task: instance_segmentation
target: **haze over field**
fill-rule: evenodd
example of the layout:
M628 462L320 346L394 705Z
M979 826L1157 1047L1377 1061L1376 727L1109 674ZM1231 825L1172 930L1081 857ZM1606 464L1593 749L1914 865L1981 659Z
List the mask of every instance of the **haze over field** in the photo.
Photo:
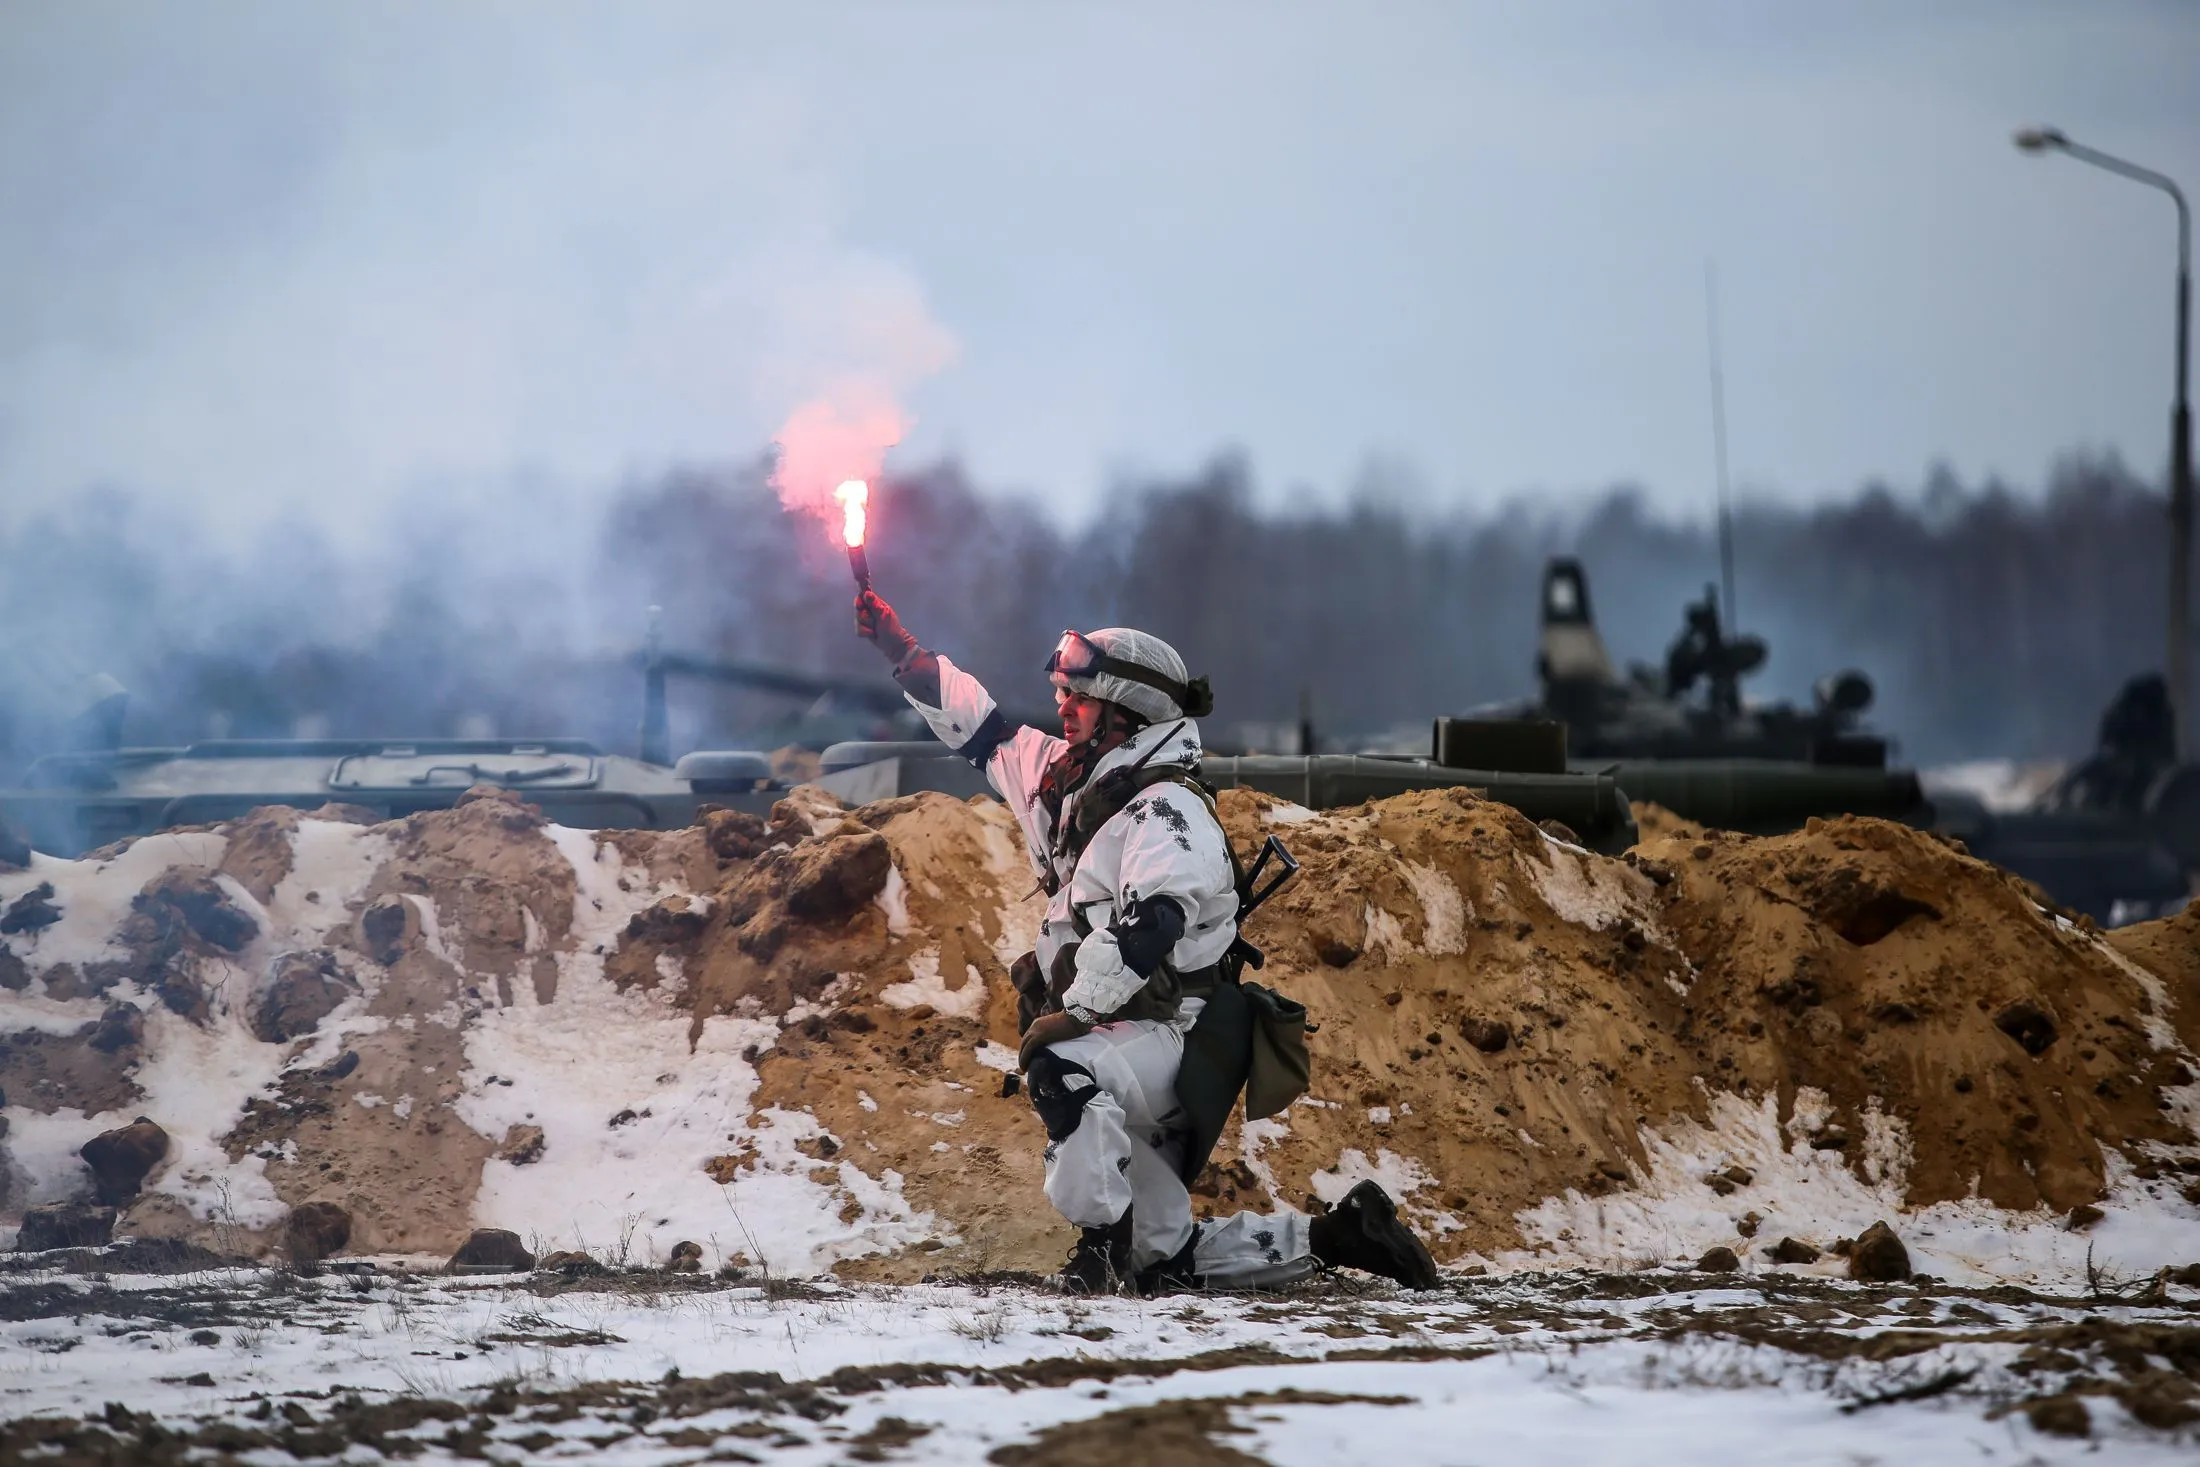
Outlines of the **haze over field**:
M118 484L225 531L301 514L350 532L370 506L541 475L601 496L622 474L749 458L801 400L851 373L887 375L917 418L904 467L954 454L974 479L1086 518L1121 473L1186 473L1221 450L1245 453L1267 498L1338 497L1370 476L1403 500L1447 506L1640 482L1657 504L1697 510L1711 480L1701 272L1721 270L1736 477L1754 492L1804 501L1948 461L1963 475L2032 483L2065 447L2112 448L2150 479L2164 460L2172 226L2164 200L2072 164L2020 158L2010 128L2040 120L2189 180L2200 178L2200 14L2176 0L1867 2L1811 11L1726 0L1648 7L1607 0L1541 6L1406 0L1365 13L1312 4L847 5L817 12L716 4L295 7L31 1L0 24L0 377L0 516L13 520L95 484Z

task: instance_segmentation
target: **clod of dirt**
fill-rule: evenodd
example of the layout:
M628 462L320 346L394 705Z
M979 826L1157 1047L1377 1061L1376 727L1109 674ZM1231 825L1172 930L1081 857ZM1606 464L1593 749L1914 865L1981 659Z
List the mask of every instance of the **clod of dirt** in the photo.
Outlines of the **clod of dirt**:
M132 1124L101 1133L85 1143L78 1153L93 1171L97 1201L108 1206L123 1206L137 1198L143 1181L169 1150L168 1132L145 1116L138 1116Z
M312 1071L313 1079L325 1083L333 1083L347 1077L357 1069L359 1057L356 1051L347 1048L331 1060Z
M61 909L51 902L56 890L50 882L41 882L38 886L20 896L0 914L0 934L36 932L61 920Z
M1767 1251L1775 1263L1803 1265L1816 1262L1821 1256L1821 1250L1809 1243L1791 1236L1784 1236Z
M891 849L885 839L872 831L831 837L814 849L805 849L783 896L789 913L800 920L823 922L844 919L863 907L882 891L892 867Z
M1908 1279L1912 1270L1906 1247L1885 1221L1877 1221L1856 1238L1848 1255L1848 1275L1853 1280L1872 1282L1900 1282Z
M573 1278L601 1276L608 1272L606 1266L585 1252L565 1250L553 1252L543 1256L536 1266L538 1270L555 1273L569 1279Z
M670 945L690 941L703 930L707 920L706 913L686 896L674 895L663 899L633 916L624 930L623 939L630 942L640 940Z
M263 1042L282 1043L316 1031L321 1020L358 991L332 951L324 948L282 954L275 962L273 977L253 1013L253 1031Z
M496 1157L514 1166L528 1165L540 1160L546 1148L546 1139L543 1127L527 1124L514 1124L509 1126Z
M2069 1231L2082 1231L2105 1218L2105 1212L2099 1207L2089 1204L2082 1204L2071 1209L2065 1221L2065 1228Z
M91 1048L106 1054L116 1054L140 1047L143 1039L144 1021L142 1012L134 1006L116 1003L109 1006L93 1027L87 1041Z
M1995 1026L2019 1044L2028 1054L2036 1057L2044 1053L2058 1038L2058 1029L2053 1019L2037 1005L2023 1000L2003 1007L1994 1017Z
M527 1251L517 1233L506 1229L475 1229L448 1261L448 1268L492 1268L528 1272L535 1267L535 1256Z
M2086 1438L2092 1435L2090 1416L2086 1406L2080 1398L2068 1395L2061 1395L2032 1402L2025 1407L2026 1415L2034 1428L2045 1434L2074 1438Z
M149 913L163 906L173 911L189 931L211 946L227 952L239 952L259 934L256 921L234 905L225 889L209 874L171 869L154 878L133 900L133 909Z
M16 1251L38 1252L61 1248L103 1246L110 1242L116 1219L114 1208L65 1203L32 1207L25 1210L15 1247Z
M31 975L27 965L8 948L0 945L0 990L20 992L28 986Z
M1460 1035L1478 1051L1492 1054L1504 1051L1512 1041L1511 1027L1503 1022L1469 1017L1460 1024Z
M763 818L752 814L706 805L699 810L696 823L702 829L706 845L722 861L749 860L768 848L773 839Z
M351 1234L351 1217L347 1210L329 1201L311 1201L294 1208L287 1219L285 1230L286 1251L293 1266L302 1270L309 1269L348 1246Z
M701 1268L702 1250L700 1245L690 1241L682 1241L675 1244L666 1265L667 1272L699 1272Z
M1707 1250L1695 1264L1696 1271L1718 1273L1730 1273L1739 1270L1740 1260L1732 1248L1721 1245Z
M418 920L412 905L402 897L392 895L379 898L366 907L359 919L360 936L367 953L378 963L387 966L395 964L402 955L409 940L417 934Z

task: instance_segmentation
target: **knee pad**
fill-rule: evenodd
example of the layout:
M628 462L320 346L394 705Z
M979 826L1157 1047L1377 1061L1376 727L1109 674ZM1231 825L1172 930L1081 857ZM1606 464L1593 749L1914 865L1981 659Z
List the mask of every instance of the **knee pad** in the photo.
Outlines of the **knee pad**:
M1058 1143L1068 1138L1077 1128L1084 1108L1100 1091L1092 1071L1077 1063L1061 1058L1050 1049L1040 1051L1029 1067L1027 1086L1033 1106L1045 1126L1050 1142Z

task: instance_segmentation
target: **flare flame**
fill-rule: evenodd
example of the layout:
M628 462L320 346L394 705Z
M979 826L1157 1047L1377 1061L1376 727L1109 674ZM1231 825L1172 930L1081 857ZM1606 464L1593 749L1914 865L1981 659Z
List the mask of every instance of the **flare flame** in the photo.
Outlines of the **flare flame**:
M868 489L867 483L859 478L842 482L833 492L833 496L843 508L843 539L847 548L860 548L864 544L866 532Z

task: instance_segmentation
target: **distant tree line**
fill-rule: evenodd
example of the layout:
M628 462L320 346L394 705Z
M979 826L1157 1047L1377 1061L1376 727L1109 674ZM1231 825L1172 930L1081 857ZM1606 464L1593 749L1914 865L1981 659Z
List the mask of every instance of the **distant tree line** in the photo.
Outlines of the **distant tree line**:
M290 528L235 551L104 495L19 527L0 541L0 755L15 765L51 740L74 678L104 670L132 688L131 743L181 742L206 736L568 734L630 749L639 712L643 607L661 605L668 646L843 676L880 678L876 656L851 638L847 566L822 525L781 511L759 465L630 484L599 509L444 513L370 549ZM1069 529L1033 504L983 494L950 464L881 487L871 554L879 585L918 635L986 678L1008 703L1046 707L1040 662L1062 628L1134 623L1168 638L1215 683L1218 728L1290 725L1307 697L1319 728L1340 747L1479 704L1532 693L1537 590L1548 555L1578 554L1615 658L1655 663L1718 566L1712 525L1656 512L1642 493L1622 488L1569 510L1513 502L1493 511L1432 511L1376 499L1286 510L1263 505L1243 464L1223 458L1192 477L1122 486L1087 526ZM1736 518L1738 624L1772 644L1752 695L1803 697L1820 674L1855 666L1880 688L1873 719L1912 761L2069 756L2090 746L2099 711L2127 677L2159 665L2165 585L2162 495L2111 458L2072 458L2031 493L1936 473L1914 491L1874 485L1843 501L1808 507L1746 502ZM682 687L675 692L677 744L724 743L800 709L765 695Z

